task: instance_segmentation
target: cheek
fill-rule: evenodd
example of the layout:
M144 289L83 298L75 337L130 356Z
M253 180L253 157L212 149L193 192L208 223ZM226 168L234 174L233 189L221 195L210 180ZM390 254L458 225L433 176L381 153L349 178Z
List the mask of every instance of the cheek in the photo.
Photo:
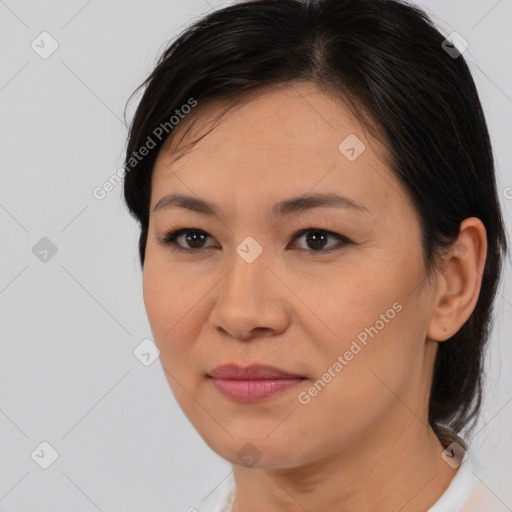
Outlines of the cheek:
M199 319L198 315L203 315L202 305L207 291L203 286L198 286L193 280L178 278L176 269L171 269L165 264L160 264L150 259L145 265L143 275L143 293L145 308L155 343L159 349L162 363L166 369L176 374L187 373L183 369L193 367L194 352L196 345L194 341L198 337L204 318Z
M190 296L183 297L179 282L174 275L167 270L155 266L153 261L144 266L143 281L143 295L147 315L155 343L160 351L160 362L166 378L175 398L187 416L193 413L193 404L188 393L194 394L197 383L195 374L189 370L194 367L196 357L193 351L194 344L188 341L197 334L194 331L196 324L190 321L187 314L192 307L188 304Z
M163 321L166 316L170 320L167 316L166 303L169 299L165 290L167 290L165 273L159 273L150 262L146 259L143 274L143 295L145 307L149 322L155 338L160 338L162 332L164 328ZM161 339L155 339L156 343Z
M150 260L145 263L143 275L143 294L145 307L147 315L155 341L161 351L168 350L180 320L185 314L183 303L183 297L182 293L177 285L178 281L173 277L173 273Z
M315 365L316 377L334 384L327 384L333 394L325 392L325 397L348 405L366 402L389 392L377 377L381 377L392 389L399 387L402 380L407 379L412 367L418 367L424 344L428 307L421 283L421 265L402 263L383 258L379 264L362 269L344 272L343 276L324 281L324 287L306 285L302 293L307 293L308 301L317 315L309 314L303 328L313 334L320 325L322 334L316 338L315 349L322 363Z
M294 425L301 436L312 430L335 433L340 443L350 444L362 432L366 432L398 407L400 413L400 399L407 403L417 403L415 397L422 384L418 380L422 370L421 359L420 328L414 326L410 316L415 314L409 304L393 308L384 300L384 308L376 307L375 311L378 315L367 315L371 307L368 303L364 314L359 314L357 321L353 318L345 322L338 321L340 335L336 343L323 347L322 363L316 365L314 377L299 398L298 410L305 422ZM385 312L388 323L378 317ZM409 415L407 407L401 412ZM348 318L351 311L347 311Z
M376 324L379 331L395 318L397 305L393 310L393 304L400 300L400 283L395 280L388 280L384 278L378 268L372 268L368 265L361 265L361 261L354 261L352 265L348 265L322 276L318 275L316 279L303 282L297 290L298 295L305 298L306 309L302 308L304 312L309 311L302 319L309 318L307 329L316 331L315 324L324 332L318 340L324 339L323 344L330 345L336 350L341 349L361 333L361 338L364 343L365 332ZM380 319L384 314L384 320Z

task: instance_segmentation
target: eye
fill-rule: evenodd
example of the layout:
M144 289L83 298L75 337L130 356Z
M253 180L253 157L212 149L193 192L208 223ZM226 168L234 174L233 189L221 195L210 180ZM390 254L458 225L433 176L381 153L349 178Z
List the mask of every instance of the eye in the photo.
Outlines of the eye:
M165 246L169 246L172 250L177 251L191 253L198 253L202 250L208 248L204 243L210 235L203 230L190 228L182 228L171 232L158 239L158 243ZM330 252L352 243L348 238L333 232L317 228L309 228L298 231L291 240L295 240L306 235L305 242L309 247L298 249L310 252L323 253ZM330 238L338 239L338 243L326 248L326 241ZM177 242L182 238L185 244L189 244L189 246L185 247Z
M201 245L209 235L204 231L198 229L186 228L183 228L176 230L169 233L162 238L158 240L159 243L166 246L170 246L172 250L192 253L204 248ZM190 243L193 247L184 247L177 243L177 240L183 237L186 243Z
M303 249L309 252L323 252L323 253L340 248L351 243L350 240L343 236L326 230L315 228L307 228L300 231L294 235L294 240L302 237L306 234L305 243L313 250ZM330 238L334 238L338 240L338 243L326 248L326 241Z

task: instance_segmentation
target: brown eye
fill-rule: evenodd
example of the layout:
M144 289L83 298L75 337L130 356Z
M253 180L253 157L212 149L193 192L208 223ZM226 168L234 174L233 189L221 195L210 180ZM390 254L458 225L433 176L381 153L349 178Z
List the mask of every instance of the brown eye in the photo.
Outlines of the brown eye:
M215 247L215 245L206 246L205 241L211 236L203 230L190 228L182 228L171 232L166 235L157 241L162 245L169 246L172 250L191 253L198 253L204 249ZM335 250L351 243L346 237L326 230L315 228L308 228L297 232L291 240L295 240L305 235L305 241L306 247L298 249L309 252L321 254ZM329 239L334 239L339 242L329 245Z
M208 247L203 244L209 235L204 231L196 229L182 228L166 235L159 241L162 245L171 246L172 249L178 251L195 252ZM177 242L180 238L185 246Z
M309 252L327 252L334 248L339 248L339 246L347 245L350 241L347 238L332 232L315 228L308 228L300 231L295 235L294 240L306 235L304 239L307 247L304 250L310 249ZM328 246L328 241L330 237L339 240L334 245Z

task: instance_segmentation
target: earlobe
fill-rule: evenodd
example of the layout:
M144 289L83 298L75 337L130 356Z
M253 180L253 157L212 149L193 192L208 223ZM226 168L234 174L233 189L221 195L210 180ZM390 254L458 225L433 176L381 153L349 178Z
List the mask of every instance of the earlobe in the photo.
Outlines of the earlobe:
M458 237L454 243L449 253L444 256L443 272L438 277L439 283L433 305L432 316L427 335L429 339L440 342L449 339L461 328L468 319L476 306L480 292L487 251L487 239L485 227L480 219L472 217L464 220L461 224Z

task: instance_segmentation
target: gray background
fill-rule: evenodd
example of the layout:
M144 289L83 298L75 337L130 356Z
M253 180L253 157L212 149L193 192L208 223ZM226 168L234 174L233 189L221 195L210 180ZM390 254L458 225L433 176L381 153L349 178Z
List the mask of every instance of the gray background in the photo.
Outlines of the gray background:
M176 32L213 8L231 3L196 0L183 3L176 1L4 1L0 1L0 36L2 51L0 71L0 138L2 185L0 189L1 252L0 257L0 309L2 330L0 366L0 511L172 511L198 505L228 474L231 467L208 448L176 405L158 360L146 367L133 354L135 347L152 335L145 315L137 253L137 227L122 205L120 184L102 200L93 198L92 189L103 184L121 166L127 130L121 119L127 97L152 69L159 54ZM512 85L511 0L437 0L418 3L427 8L445 34L457 30L470 44L464 55L469 60L485 109L496 154L500 197L509 228L512 203L511 143ZM473 446L490 470L485 483L512 509L512 487L506 485L512 471L512 378L510 373L512 298L509 263L497 305L486 391L487 397ZM46 30L60 46L45 60L30 45ZM55 448L59 458L46 470L38 465L50 452L40 452L43 440ZM41 261L49 241L38 242L46 236L58 250ZM128 110L131 119L139 95Z

